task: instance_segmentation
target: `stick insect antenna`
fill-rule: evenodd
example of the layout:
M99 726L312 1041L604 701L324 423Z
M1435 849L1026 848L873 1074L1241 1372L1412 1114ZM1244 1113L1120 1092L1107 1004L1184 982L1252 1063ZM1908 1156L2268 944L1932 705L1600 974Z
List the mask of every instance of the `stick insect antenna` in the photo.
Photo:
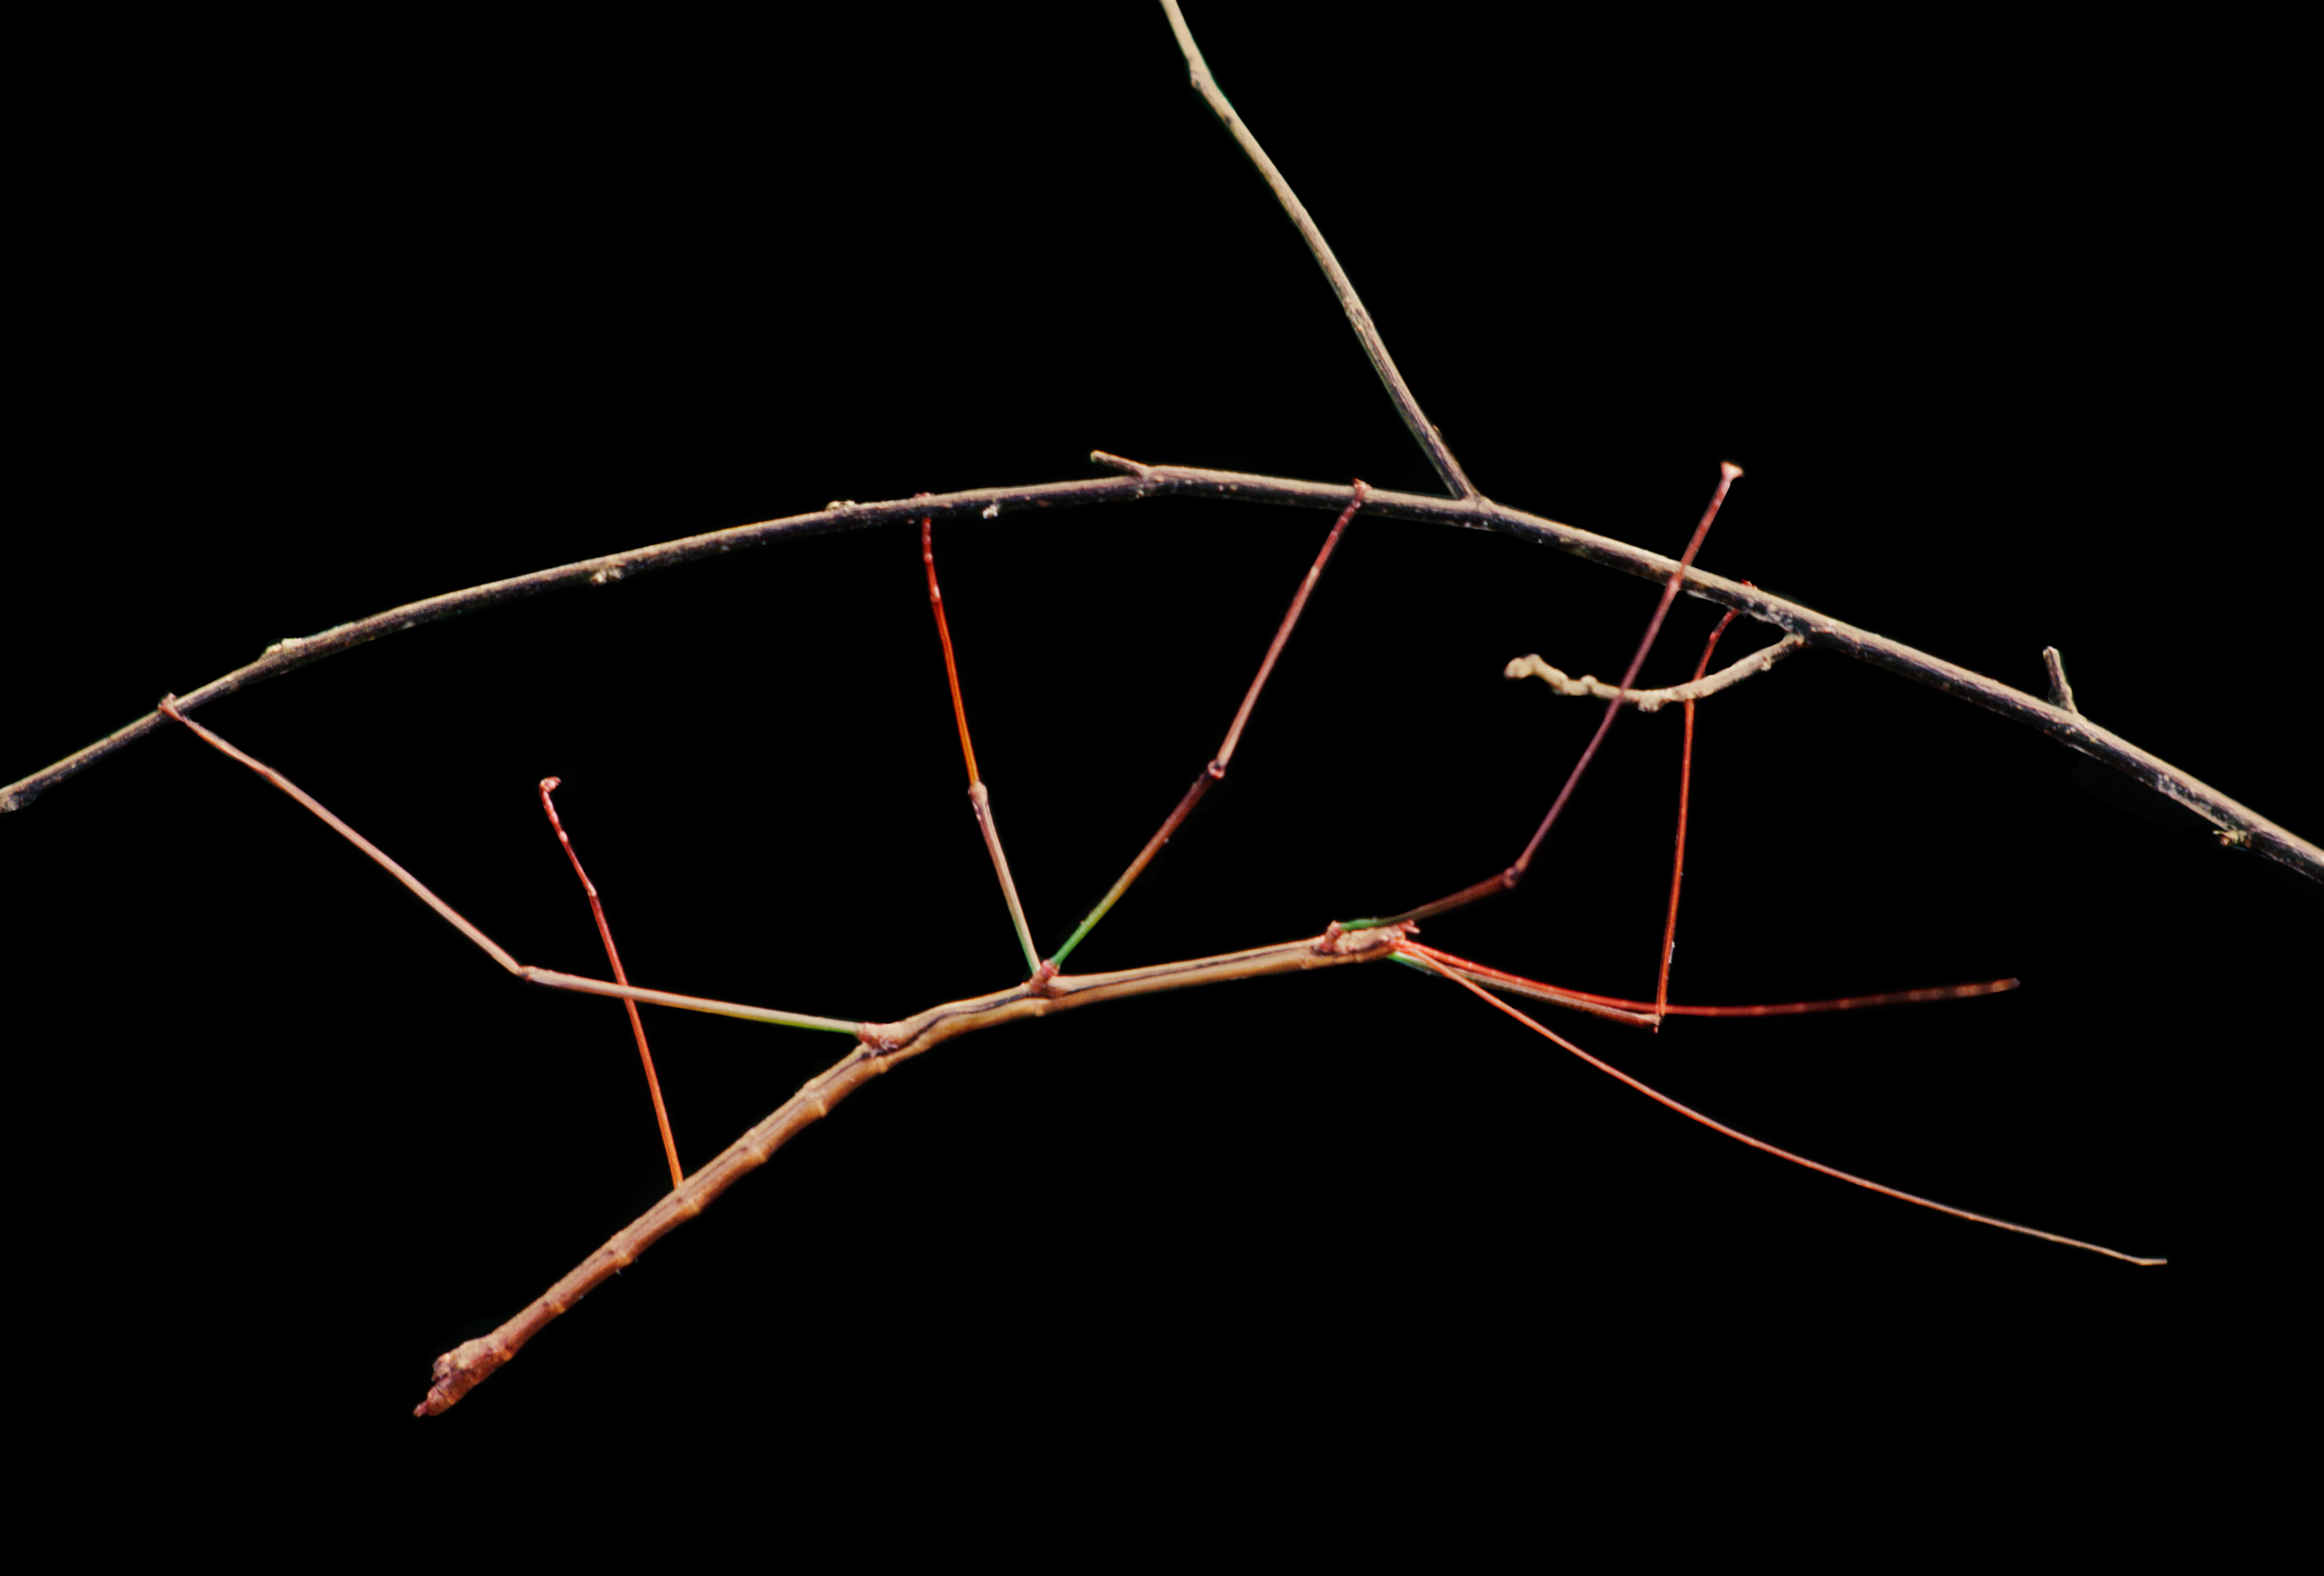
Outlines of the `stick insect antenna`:
M550 797L562 782L553 776L541 779L539 788L542 806L586 895L616 982L626 987L629 982L619 955L596 889L586 875L570 839L562 825ZM623 1004L633 1033L650 1095L658 1128L674 1188L683 1185L684 1178L656 1071L635 999L623 998Z
M1665 585L1659 603L1613 696L1609 700L1597 729L1536 832L1514 863L1498 874L1422 906L1392 916L1344 922L1342 929L1356 930L1402 922L1416 922L1517 887L1549 831L1560 816L1609 731L1655 640L1668 611L1732 484L1744 474L1738 466L1722 461L1719 483L1687 547Z
M997 831L988 790L980 777L974 756L945 612L934 562L932 542L932 516L923 516L922 549L931 604L943 650L954 714L969 779L968 791L973 812L998 876L1010 917L1029 972L1046 979Z
M1775 1146L1728 1126L1652 1088L1582 1049L1453 970L1443 967L1409 942L1399 942L1397 951L1417 958L1494 1007L1598 1069L1676 1112L1725 1136L1789 1162L1881 1194L1970 1221L2144 1266L2160 1266L2166 1260L2132 1256L2115 1249L1969 1212L1853 1175Z
M1351 498L1332 528L1313 565L1299 585L1217 752L1131 863L1043 967L1054 973L1072 952L1131 886L1216 780L1222 779L1242 733L1264 688L1341 537L1370 490L1360 479L1353 481Z
M1663 1018L1679 1017L1721 1018L1780 1017L1965 1000L2013 991L2022 982L2015 978L1826 999L1738 1005L1695 1005L1639 1000L1576 990L1536 981L1407 939L1397 948L1398 962L1424 972L1455 974L1496 992L1526 997L1636 1026L1658 1028Z

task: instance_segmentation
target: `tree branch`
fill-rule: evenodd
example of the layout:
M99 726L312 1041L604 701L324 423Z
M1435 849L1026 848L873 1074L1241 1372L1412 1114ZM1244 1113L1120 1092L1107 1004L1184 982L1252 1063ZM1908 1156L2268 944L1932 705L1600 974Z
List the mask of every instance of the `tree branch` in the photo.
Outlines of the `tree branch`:
M1351 486L1199 468L1149 465L1098 451L1091 458L1127 474L1119 476L919 496L872 503L839 502L816 512L673 540L429 597L310 637L280 641L257 660L176 699L180 711L190 711L211 699L400 631L558 588L611 585L630 576L793 538L921 517L992 519L1010 507L1065 508L1179 495L1339 511L1354 496ZM2074 712L1755 587L1690 567L1682 580L1688 594L1775 626L1810 644L1867 662L2032 727L2187 806L2217 828L2223 845L2250 849L2324 882L2324 850ZM1678 567L1673 558L1479 497L1452 499L1369 489L1364 497L1365 514L1491 530L1549 547L1646 580L1665 580ZM43 790L152 730L160 719L155 713L0 790L0 811L20 809Z

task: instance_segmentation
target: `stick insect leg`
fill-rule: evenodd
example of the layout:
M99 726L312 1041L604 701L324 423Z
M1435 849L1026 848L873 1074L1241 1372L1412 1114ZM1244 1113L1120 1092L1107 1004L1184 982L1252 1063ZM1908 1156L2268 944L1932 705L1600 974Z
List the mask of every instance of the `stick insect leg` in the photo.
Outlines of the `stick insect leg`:
M643 989L619 982L601 981L523 964L402 867L284 776L181 713L174 696L164 696L156 707L161 715L188 728L207 744L252 770L300 804L370 858L511 974L526 982L553 988L733 1017L760 1022L857 1036L862 1025L859 1022L788 1012Z
M1353 483L1351 500L1332 528L1311 568L1298 588L1217 752L1129 867L1049 959L1039 961L1002 851L991 809L989 794L976 766L945 613L932 556L932 516L923 519L922 548L932 604L944 654L964 760L969 773L971 799L1034 980L1042 984L1057 975L1063 963L1133 883L1214 782L1222 779L1259 696L1348 524L1370 491L1359 479Z
M1686 548L1665 585L1663 594L1613 697L1609 699L1598 727L1545 816L1517 860L1503 871L1435 900L1396 915L1346 922L1341 928L1351 930L1404 922L1415 922L1457 908L1517 885L1551 828L1563 811L1611 726L1654 644L1668 612L1734 480L1743 476L1740 467L1722 462L1719 482Z
M1064 961L1130 887L1212 786L1223 778L1245 726L1312 594L1351 518L1360 507L1370 490L1362 481L1355 480L1350 502L1339 516L1293 598L1218 751L1135 859L1043 967L1053 975Z
M1673 870L1665 930L1659 956L1655 1002L1655 1026L1657 1031L1668 1008L1668 981L1674 947L1675 929L1686 843L1696 708L1696 701L1691 696L1683 702L1683 731L1682 763ZM1719 640L1737 614L1732 608L1726 613L1710 635L1692 677L1697 682L1703 678Z
M1450 974L1502 994L1526 997L1639 1027L1655 1028L1660 1018L1679 1017L1738 1018L1791 1016L1891 1006L1919 1005L1991 995L2016 989L2022 982L2012 978L1840 998L1737 1005L1698 1005L1638 1000L1580 991L1536 981L1407 939L1397 948L1399 961L1424 972Z
M1669 1001L1668 987L1686 844L1690 804L1695 700L1691 695L1683 702L1684 726L1679 800L1672 877L1654 1000L1639 1001L1548 984L1458 957L1413 941L1399 946L1400 960L1413 967L1458 978L1465 984L1529 998L1658 1031L1665 1018L1675 1016L1716 1017L1780 1016L1894 1005L1922 1004L1997 993L2015 989L2020 982L2014 978L1837 999L1734 1006L1675 1005ZM1709 636L1692 678L1697 684L1704 677L1719 641L1736 615L1730 609Z
M597 889L587 877L550 798L562 781L554 776L542 779L539 786L542 806L586 893L616 982L625 987L629 982L616 949ZM650 1095L656 1121L674 1188L683 1184L684 1179L657 1074L635 999L624 999L623 1003L632 1030Z
M2015 989L2020 982L2015 978L1821 1000L1730 1007L1674 1006L1667 999L1688 830L1696 701L1691 695L1683 702L1683 734L1681 779L1671 885L1652 1012L1657 1033L1663 1020L1671 1016L1729 1017L1784 1015L1893 1005L1916 1004L1987 995ZM1706 676L1717 642L1737 615L1731 609L1720 620L1707 641L1692 678L1698 683Z
M969 779L968 792L975 816L995 869L1012 922L1029 971L1040 976L1041 965L1001 844L991 805L989 790L980 776L974 755L944 604L934 561L932 540L932 515L922 521L922 551L931 605L941 642L955 717Z

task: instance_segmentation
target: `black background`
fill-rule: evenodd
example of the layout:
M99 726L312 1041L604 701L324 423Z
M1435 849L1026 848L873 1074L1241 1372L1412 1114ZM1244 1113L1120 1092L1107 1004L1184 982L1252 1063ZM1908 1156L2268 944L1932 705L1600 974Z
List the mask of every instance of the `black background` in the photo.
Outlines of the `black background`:
M31 1294L109 1353L82 1402L130 1414L254 1410L429 1455L589 1437L680 1440L740 1414L846 1454L1009 1417L1111 1450L1198 1419L1236 1439L1388 1454L1639 1377L1831 1409L1942 1406L1942 1375L1991 1366L2111 1393L2207 1257L2184 1156L2227 1074L2282 1049L2264 1023L2317 927L2317 896L2023 729L1834 657L1812 654L1705 707L1676 996L1775 1001L2017 974L2022 991L1951 1007L1638 1034L1584 1019L1558 1027L1652 1083L1771 1141L1966 1207L2180 1262L2151 1272L1941 1219L1780 1165L1664 1112L1446 987L1386 967L1162 997L962 1040L870 1090L565 1321L445 1420L410 1422L433 1355L518 1310L665 1185L620 1011L515 985L325 830L182 734L145 741L1 823L27 1149L46 1174ZM1086 451L1423 491L1432 483L1290 227L1195 97L1157 13L1090 7L1074 21L824 19L813 38L690 32L319 38L279 78L202 34L159 100L134 61L76 134L99 177L59 184L40 327L59 346L4 592L13 681L0 774L23 773L294 635L478 580L851 499L1086 475ZM2055 41L1855 40L1845 71L1803 41L1498 30L1498 8L1443 7L1408 38L1194 14L1220 78L1329 235L1434 419L1489 495L1665 552L1683 543L1724 458L1747 467L1702 562L2038 693L2055 643L2090 716L2302 832L2318 829L2276 678L2301 546L2241 507L2257 460L2200 448L2200 325L2132 199L2172 180L2167 125L2133 131L2126 73ZM639 982L848 1018L894 1018L1022 972L968 812L913 531L819 539L410 632L213 705L202 719L316 793L527 962L597 972L589 918L532 796L549 772ZM1618 673L1655 589L1510 539L1358 518L1225 785L1074 963L1103 969L1268 943L1434 897L1508 862L1597 717L1499 672L1512 655ZM937 544L978 748L1039 942L1054 947L1210 757L1327 516L1169 501L952 526ZM1676 716L1626 717L1526 890L1427 927L1438 945L1561 983L1650 991L1676 780ZM650 1014L683 1155L698 1165L844 1047L837 1039ZM1646 680L1683 677L1714 615L1683 601Z

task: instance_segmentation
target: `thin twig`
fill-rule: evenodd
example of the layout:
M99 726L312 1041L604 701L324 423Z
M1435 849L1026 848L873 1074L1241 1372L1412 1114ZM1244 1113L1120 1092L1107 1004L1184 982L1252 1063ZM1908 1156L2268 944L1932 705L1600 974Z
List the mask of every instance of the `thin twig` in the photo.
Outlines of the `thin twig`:
M1480 495L1446 446L1439 430L1426 419L1390 355L1377 327L1353 286L1304 205L1216 84L1176 0L1161 0L1176 38L1188 63L1191 84L1230 132L1269 188L1313 253L1397 410L1452 493L1462 499Z
M1803 648L1804 638L1788 634L1784 639L1708 677L1664 688L1623 691L1590 675L1574 679L1535 654L1511 659L1504 668L1504 677L1514 679L1539 677L1561 696L1604 700L1618 698L1641 712L1652 713L1670 705L1702 699L1770 668L1781 659Z
M2065 712L2080 714L2062 665L2062 656L2055 647L2045 647L2042 653L2050 680L2049 701Z
M990 488L869 503L837 503L819 512L672 540L426 598L302 640L282 641L256 661L177 698L180 711L400 631L560 588L613 585L631 576L788 539L917 518L990 519L1011 507L1066 508L1174 495L1333 510L1344 509L1354 494L1347 484L1145 464L1094 450L1092 459L1127 475L1027 486ZM2187 773L2074 713L1935 657L1751 586L1690 567L1683 578L1686 593L1798 635L1808 644L1867 662L2034 728L2190 808L2219 830L2222 843L2254 850L2316 880L2324 881L2324 851ZM1491 530L1552 548L1632 576L1662 582L1678 567L1673 558L1481 498L1459 500L1372 489L1363 498L1366 515ZM39 793L152 731L161 721L157 712L0 790L0 811L21 809Z

